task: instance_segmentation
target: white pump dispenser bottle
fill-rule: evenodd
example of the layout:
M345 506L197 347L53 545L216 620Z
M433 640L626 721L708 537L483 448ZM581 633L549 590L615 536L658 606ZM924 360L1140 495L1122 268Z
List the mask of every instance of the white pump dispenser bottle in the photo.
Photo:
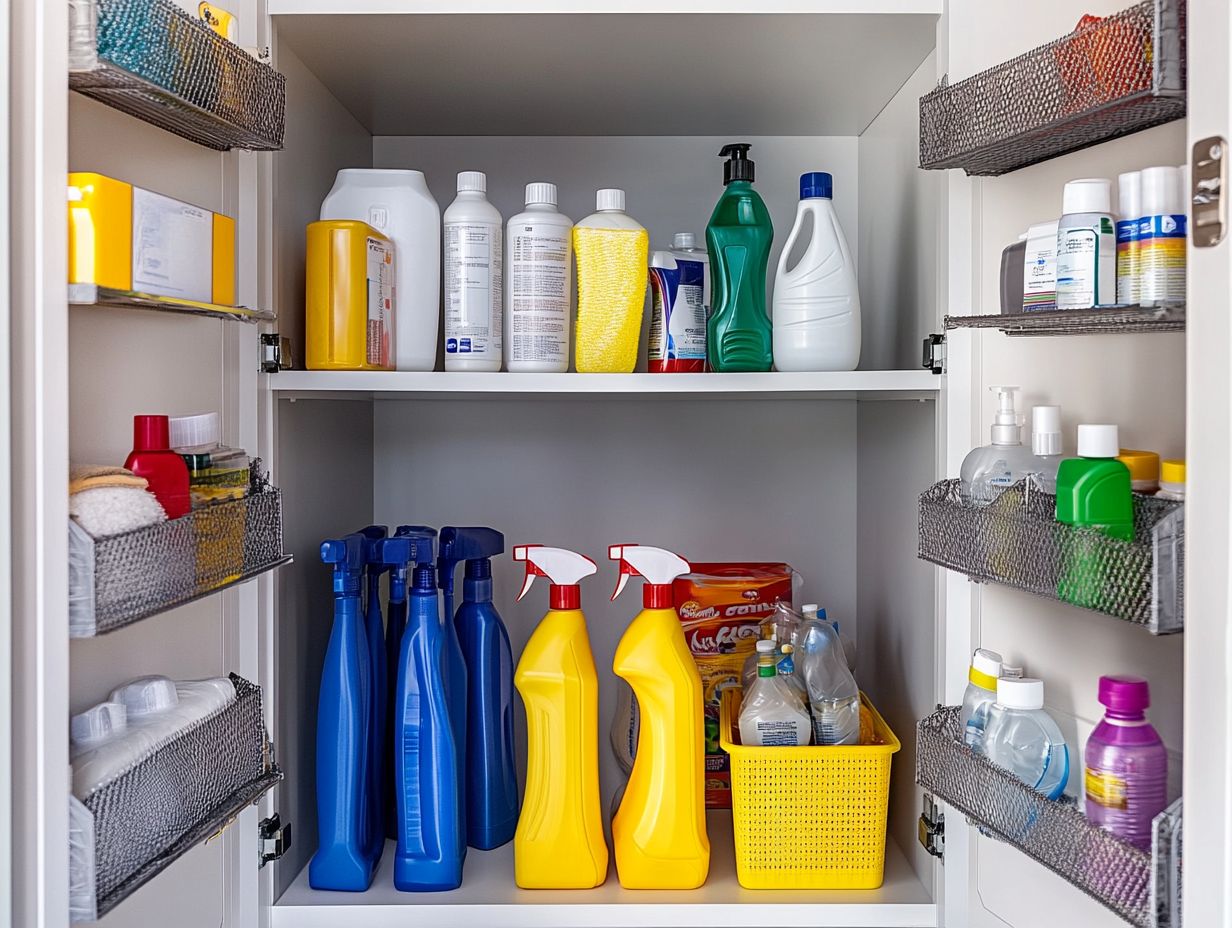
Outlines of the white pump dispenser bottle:
M1014 394L1019 388L1015 386L993 386L988 389L998 394L998 406L991 429L991 444L973 449L964 459L960 473L962 499L966 502L977 505L987 505L997 498L1006 488L1039 471L1040 466L1031 449L1022 445L1022 424L1016 412Z

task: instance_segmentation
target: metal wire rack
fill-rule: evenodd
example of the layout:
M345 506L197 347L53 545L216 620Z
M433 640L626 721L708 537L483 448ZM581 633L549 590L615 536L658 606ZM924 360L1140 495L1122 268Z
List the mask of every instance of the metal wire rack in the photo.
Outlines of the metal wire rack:
M973 316L946 316L944 322L945 328L996 328L1010 336L1039 336L1117 334L1184 331L1186 321L1186 308L1184 304L1168 304L1154 307L1138 306L1118 306L1081 310L1049 310Z
M920 99L920 167L927 169L962 168L967 174L994 176L1186 116L1185 4L1184 0L1145 0L1122 12L1082 25L1070 34L957 83L942 86Z

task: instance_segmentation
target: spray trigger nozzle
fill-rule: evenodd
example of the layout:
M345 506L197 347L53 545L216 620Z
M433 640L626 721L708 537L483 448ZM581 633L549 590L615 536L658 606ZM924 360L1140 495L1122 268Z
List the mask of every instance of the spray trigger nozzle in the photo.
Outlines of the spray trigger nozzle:
M690 571L691 567L685 559L674 553L661 548L632 544L609 546L609 559L619 561L619 579L611 600L616 599L624 589L630 576L640 576L646 579L650 585L661 587L670 585L675 578Z
M554 587L577 586L581 579L596 573L596 564L588 558L570 550L533 544L514 546L512 554L513 560L524 562L526 566L526 573L523 585L517 597L517 601L521 600L531 588L535 577L547 577Z

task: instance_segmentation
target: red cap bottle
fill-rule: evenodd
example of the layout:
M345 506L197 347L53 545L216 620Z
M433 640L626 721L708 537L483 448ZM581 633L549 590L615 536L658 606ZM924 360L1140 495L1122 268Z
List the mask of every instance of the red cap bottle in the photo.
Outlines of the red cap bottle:
M188 468L182 457L170 449L168 416L163 415L136 415L134 419L134 432L133 449L126 460L125 467L148 481L150 489L170 519L175 519L185 515L191 510L191 501Z

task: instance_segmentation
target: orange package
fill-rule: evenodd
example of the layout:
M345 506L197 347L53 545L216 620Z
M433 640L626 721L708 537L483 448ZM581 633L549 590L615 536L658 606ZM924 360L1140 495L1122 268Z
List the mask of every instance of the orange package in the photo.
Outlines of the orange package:
M692 573L676 578L673 584L673 603L681 622L686 640L699 670L703 687L706 758L706 806L714 808L731 808L729 758L719 745L719 714L721 690L727 686L739 686L742 666L760 638L760 623L773 613L776 602L793 603L793 569L786 563L694 563Z

